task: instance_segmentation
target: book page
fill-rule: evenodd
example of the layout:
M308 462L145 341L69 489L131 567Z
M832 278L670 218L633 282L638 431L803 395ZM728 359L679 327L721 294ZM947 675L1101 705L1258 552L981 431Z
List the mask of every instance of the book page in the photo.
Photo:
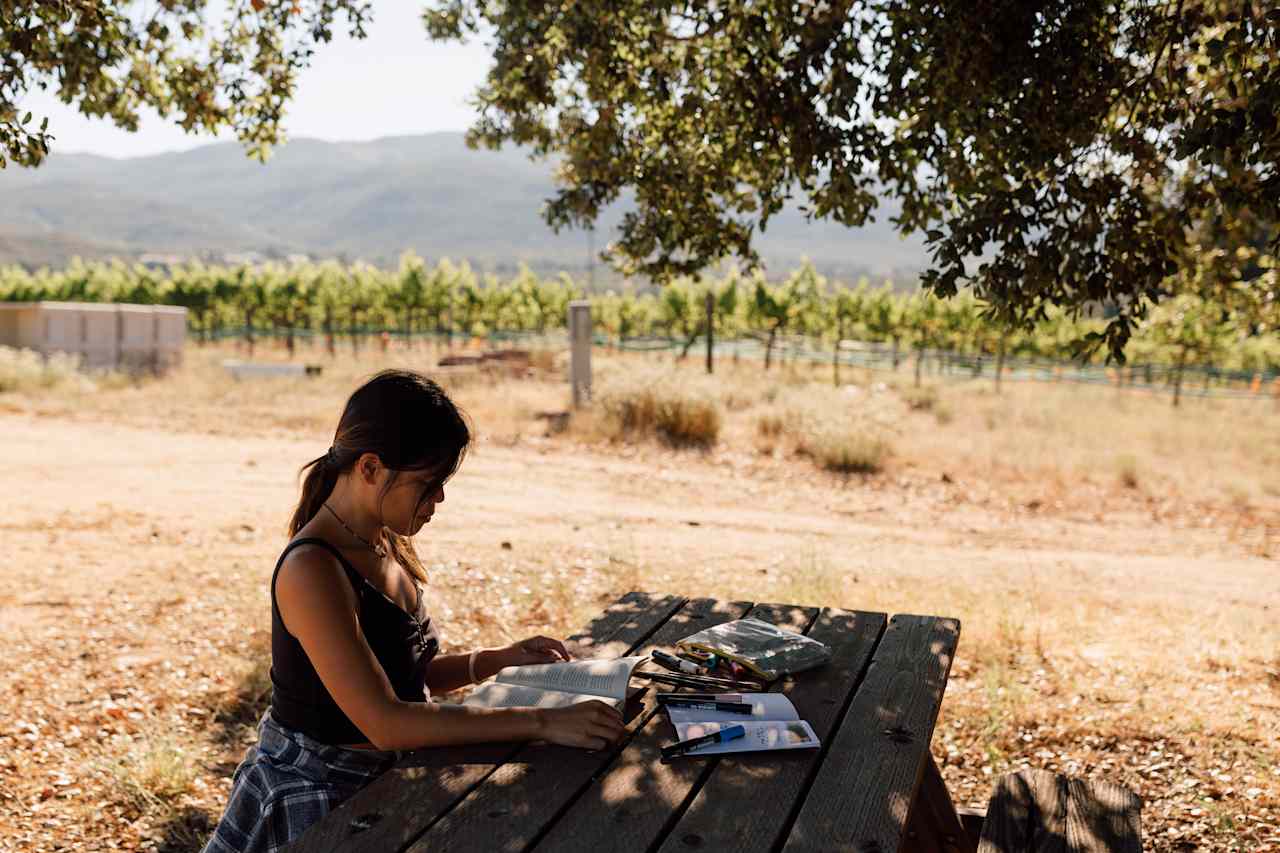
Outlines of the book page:
M672 724L704 722L718 722L729 723L753 721L788 721L800 719L794 706L785 695L778 693L741 693L741 702L753 705L751 715L722 711L686 708L675 706L665 706Z
M801 719L787 722L720 722L675 724L678 740L683 741L704 735L732 725L743 725L746 730L744 737L722 743L712 744L697 748L687 755L694 756L768 750L815 748L821 744L809 724Z
M587 660L503 668L494 679L499 683L525 686L546 690L583 694L596 698L608 698L624 701L632 670L641 662L647 660L647 656L633 656L615 659Z
M488 682L475 689L461 704L475 706L496 708L519 707L556 708L594 700L601 701L619 710L622 708L623 701L606 697L539 689L525 686Z

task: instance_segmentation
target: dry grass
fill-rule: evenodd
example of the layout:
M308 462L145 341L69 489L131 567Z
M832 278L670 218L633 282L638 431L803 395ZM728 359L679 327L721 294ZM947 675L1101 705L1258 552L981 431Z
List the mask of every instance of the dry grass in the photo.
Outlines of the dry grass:
M198 771L192 755L170 734L161 730L145 731L122 754L113 754L99 759L101 765L110 773L119 796L140 813L164 812L182 795L190 793Z
M79 369L79 358L68 354L56 353L46 357L33 350L12 348L0 346L0 393L19 391L39 391L61 387L93 387L87 378Z
M1119 454L1116 460L1116 467L1119 480L1124 487L1131 489L1137 489L1140 483L1140 475L1138 463L1136 457L1130 453Z
M914 410L931 410L940 402L940 391L936 385L929 384L917 386L912 385L901 388L900 395L909 407Z
M986 384L962 384L945 389L957 416L949 431L919 432L911 440L913 454L923 458L954 454L962 467L983 470L999 480L1097 483L1115 472L1129 489L1128 480L1141 476L1148 492L1216 502L1231 499L1241 486L1260 493L1280 462L1280 432L1275 428L1280 411L1268 401L1199 399L1173 410L1165 396L1153 397L1071 385L1006 385L1004 394L995 395ZM969 439L961 446L955 442L951 431L967 431Z
M718 440L722 422L721 405L711 394L682 382L682 376L668 373L615 373L603 382L595 397L595 403L605 436L616 441L656 438L674 447L709 448Z
M1280 844L1280 734L1280 644L1274 631L1280 534L1280 413L1267 403L1190 400L1174 411L1165 400L1070 386L939 384L929 407L911 406L910 375L845 373L851 384L834 390L829 370L721 364L709 381L696 366L627 356L598 356L598 390L657 369L719 414L719 438L699 453L677 450L655 432L602 444L604 405L573 413L570 428L556 436L546 415L569 409L560 363L546 356L536 376L516 381L471 370L439 374L470 413L482 438L419 547L432 578L432 609L451 649L499 643L536 632L570 633L626 589L953 615L964 627L932 747L959 803L982 804L999 772L1030 765L1122 781L1144 797L1144 831L1150 850L1259 850ZM12 799L0 799L0 834L33 851L85 830L139 848L168 834L175 850L197 848L193 826L216 819L265 695L266 586L302 462L324 449L345 396L360 378L391 362L432 370L436 353L424 349L328 363L321 378L234 382L217 365L231 350L190 348L186 366L170 378L121 387L31 389L0 395L8 435L3 465L24 488L4 506L7 560L0 614L9 643L0 678L0 716L19 721L0 732L0 773ZM794 454L831 424L883 439L892 448L877 473L848 478Z
M824 469L842 474L876 474L883 470L891 451L888 441L881 436L867 433L857 428L835 425L824 425L806 431L798 442L796 451L812 458Z

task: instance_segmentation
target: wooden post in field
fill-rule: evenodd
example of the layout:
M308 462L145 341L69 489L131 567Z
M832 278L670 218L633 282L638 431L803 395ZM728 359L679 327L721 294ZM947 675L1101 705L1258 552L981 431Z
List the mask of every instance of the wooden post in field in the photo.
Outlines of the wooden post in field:
M838 318L838 326L836 339L833 351L833 385L838 388L840 383L839 371L840 361L840 350L844 332L844 327L845 319L843 315Z
M568 321L571 350L570 373L573 407L578 408L591 397L591 354L592 336L589 300L575 300L569 303L568 312Z
M709 375L713 373L713 355L714 301L714 295L709 289L705 297L706 348L706 371Z
M1000 393L1002 376L1006 354L1007 339L1008 335L1007 330L1002 330L999 340L997 357L997 361L995 369L995 389L996 393Z

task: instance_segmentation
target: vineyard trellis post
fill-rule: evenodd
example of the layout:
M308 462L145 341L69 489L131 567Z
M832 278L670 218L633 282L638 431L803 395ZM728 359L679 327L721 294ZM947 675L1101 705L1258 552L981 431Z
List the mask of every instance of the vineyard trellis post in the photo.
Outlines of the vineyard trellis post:
M713 363L715 300L713 290L709 287L705 296L706 351L706 374L713 374Z
M833 348L833 386L838 388L840 384L840 359L841 345L844 337L845 327L845 318L842 316L837 316L837 324L836 339Z
M1007 351L1008 330L1007 327L1003 327L1000 332L998 342L997 361L995 369L995 376L994 380L995 390L997 394L1001 392L1001 383Z
M591 399L591 354L592 338L590 304L589 300L573 300L568 307L568 324L571 349L570 370L570 379L573 405L576 409Z

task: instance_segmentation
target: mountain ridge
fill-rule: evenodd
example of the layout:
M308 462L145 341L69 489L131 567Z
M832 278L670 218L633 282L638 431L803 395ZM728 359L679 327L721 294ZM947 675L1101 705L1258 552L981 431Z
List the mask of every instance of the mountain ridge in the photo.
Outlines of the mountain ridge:
M152 254L216 257L230 253L258 253L268 258L302 254L392 265L406 249L428 258L467 259L480 269L508 269L521 262L541 271L586 269L588 236L584 231L552 232L540 218L541 204L555 193L550 162L530 160L521 149L477 150L466 147L462 133L438 132L343 143L301 138L280 147L265 165L249 159L237 142L219 142L183 151L119 159L90 154L52 154L40 169L0 171L0 262L32 266L65 262L81 246L90 258ZM827 275L912 277L926 262L921 240L903 239L884 221L853 230L831 222L809 222L793 207L775 216L756 242L770 274L781 274L806 258ZM597 249L611 239L627 207L619 202L602 212L594 237Z

